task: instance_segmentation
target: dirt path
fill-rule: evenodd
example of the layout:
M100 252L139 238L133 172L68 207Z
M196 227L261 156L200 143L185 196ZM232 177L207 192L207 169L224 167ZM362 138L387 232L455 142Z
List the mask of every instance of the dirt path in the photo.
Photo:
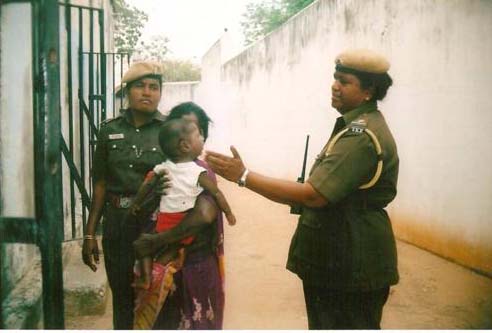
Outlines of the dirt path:
M250 191L238 188L237 185L221 181L220 185L227 196L238 218L238 224L233 227L225 226L226 250L226 307L224 329L307 329L307 322L300 280L284 268L290 240L296 226L296 217L289 214L289 208L268 201ZM391 290L391 294L383 315L382 328L387 329L492 329L492 280L403 242L398 242L399 268L401 279L399 284ZM67 318L67 329L111 329L111 309L104 316Z

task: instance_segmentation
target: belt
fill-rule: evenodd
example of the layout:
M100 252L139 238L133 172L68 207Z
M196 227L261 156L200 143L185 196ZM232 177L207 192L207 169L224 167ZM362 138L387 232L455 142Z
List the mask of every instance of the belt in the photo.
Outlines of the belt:
M118 208L129 208L134 200L134 196L123 195L111 193L112 192L107 192L107 202L111 204L113 207Z

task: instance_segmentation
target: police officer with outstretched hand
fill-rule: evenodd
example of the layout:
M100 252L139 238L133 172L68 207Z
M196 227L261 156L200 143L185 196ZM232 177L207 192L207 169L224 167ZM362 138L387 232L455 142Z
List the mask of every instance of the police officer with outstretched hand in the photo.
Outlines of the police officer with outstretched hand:
M396 245L390 221L385 208L395 197L399 163L396 144L377 103L384 98L393 81L387 73L390 65L384 56L369 50L347 50L336 57L331 104L341 115L337 120L329 140L318 156L305 183L301 183L268 177L252 171L247 168L235 148L231 146L232 158L212 151L207 153L207 161L216 173L271 200L289 205L301 204L302 212L295 233L292 239L286 267L302 279L309 325L309 329L379 329L384 305L388 298L390 286L398 282Z

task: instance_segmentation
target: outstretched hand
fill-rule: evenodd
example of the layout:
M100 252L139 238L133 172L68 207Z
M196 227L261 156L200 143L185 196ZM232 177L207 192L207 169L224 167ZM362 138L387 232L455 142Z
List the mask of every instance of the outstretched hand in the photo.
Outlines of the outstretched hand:
M233 157L231 157L218 153L210 151L206 151L206 155L205 159L213 171L224 178L230 181L234 182L238 181L245 170L246 169L242 160L238 152L233 145L230 149L232 153Z

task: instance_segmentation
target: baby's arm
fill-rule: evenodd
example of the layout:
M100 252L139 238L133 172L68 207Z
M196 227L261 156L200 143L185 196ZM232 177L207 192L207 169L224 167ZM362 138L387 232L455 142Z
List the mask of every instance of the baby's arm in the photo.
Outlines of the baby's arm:
M225 197L221 191L218 187L208 176L206 172L202 172L199 177L198 180L199 185L209 192L216 200L219 207L224 212L230 226L236 224L236 219Z
M147 172L147 174L143 182L140 186L130 208L130 214L136 215L140 208L151 191L156 185L158 182L159 176L153 171Z

